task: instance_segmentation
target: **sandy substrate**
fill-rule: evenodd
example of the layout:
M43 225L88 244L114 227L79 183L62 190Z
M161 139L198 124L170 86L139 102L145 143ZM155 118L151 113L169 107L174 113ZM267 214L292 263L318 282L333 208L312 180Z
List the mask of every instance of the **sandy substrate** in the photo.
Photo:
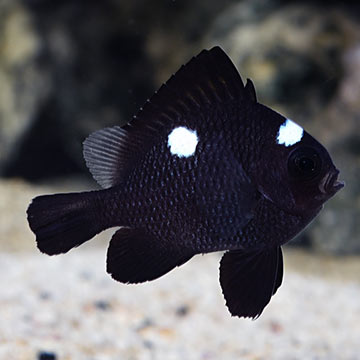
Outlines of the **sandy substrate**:
M33 234L28 229L25 214L26 207L33 196L53 191L69 191L77 187L33 187L21 182L0 182L0 300L0 360L35 360L39 351L55 352L58 360L171 360L213 359L292 360L299 359L350 360L360 359L360 258L333 258L292 250L285 251L285 277L281 288L258 320L231 318L225 306L218 280L219 254L198 256L180 268L153 282L135 286L123 285L112 280L105 272L105 247L111 235L111 230L91 242L65 255L52 257L41 254L36 250Z
M83 250L79 249L65 256L49 257L39 254L1 254L0 259L0 279L2 286L0 297L0 359L35 359L38 352L44 350L56 352L58 359L96 360L125 359L328 359L360 359L360 283L352 281L330 281L326 279L297 273L290 269L286 271L283 285L258 320L231 318L225 307L218 281L218 254L196 257L187 264L156 281L142 285L130 286L117 283L106 274L104 268L104 249Z

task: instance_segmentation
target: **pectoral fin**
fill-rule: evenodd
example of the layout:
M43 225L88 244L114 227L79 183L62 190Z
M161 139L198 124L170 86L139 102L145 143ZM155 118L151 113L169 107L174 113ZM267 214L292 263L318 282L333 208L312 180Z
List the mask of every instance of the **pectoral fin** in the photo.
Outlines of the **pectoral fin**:
M280 247L273 248L260 251L248 252L237 250L230 251L224 254L220 264L220 282L227 307L233 316L257 318L261 314L263 310L282 283L283 269L283 264L282 251Z
M194 255L185 250L181 251L163 239L159 239L143 230L137 229L122 228L113 235L107 253L107 271L114 279L123 283L138 283L153 280L167 273L175 267L183 264L187 261Z

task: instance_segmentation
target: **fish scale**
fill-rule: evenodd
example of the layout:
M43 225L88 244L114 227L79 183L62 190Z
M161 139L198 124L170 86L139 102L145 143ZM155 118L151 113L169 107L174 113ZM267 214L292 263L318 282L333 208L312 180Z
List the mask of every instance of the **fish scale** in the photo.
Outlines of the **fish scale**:
M339 173L325 148L296 123L258 102L253 83L248 79L245 85L232 62L219 47L203 51L178 70L144 105L136 116L126 125L102 129L90 135L84 142L84 156L86 164L94 178L104 189L91 192L45 195L34 198L27 211L30 228L35 233L38 249L49 255L65 253L87 241L103 230L115 226L119 227L111 238L107 253L106 270L114 279L123 283L140 283L156 279L186 262L195 255L218 251L225 251L220 262L220 282L226 305L233 316L257 318L281 285L283 276L283 259L281 246L303 230L321 210L325 202L345 185L337 179Z

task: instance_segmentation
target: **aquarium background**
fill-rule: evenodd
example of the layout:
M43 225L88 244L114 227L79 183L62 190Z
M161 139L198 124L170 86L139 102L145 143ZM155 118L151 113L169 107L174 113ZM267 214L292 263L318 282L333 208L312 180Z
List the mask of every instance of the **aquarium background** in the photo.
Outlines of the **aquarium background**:
M360 6L355 2L320 1L190 0L106 0L102 1L0 0L0 280L3 285L0 294L0 359L38 359L45 352L61 359L358 359L360 331ZM39 253L26 221L26 208L34 196L47 193L75 191L99 188L86 169L82 154L82 142L93 131L108 126L125 124L160 85L183 64L203 49L218 45L228 53L244 80L251 78L255 85L259 101L273 108L302 125L329 149L346 187L327 203L318 218L285 248L285 274L283 285L257 321L231 318L225 306L218 280L218 264L221 254L197 256L187 264L156 281L139 286L126 286L112 281L105 271L106 247L113 231L109 230L84 246L64 256L48 257Z

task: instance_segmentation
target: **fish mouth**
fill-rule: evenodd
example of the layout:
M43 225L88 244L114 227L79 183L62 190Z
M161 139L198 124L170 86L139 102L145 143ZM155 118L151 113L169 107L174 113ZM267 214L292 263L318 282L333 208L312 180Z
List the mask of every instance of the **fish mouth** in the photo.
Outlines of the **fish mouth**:
M319 186L319 190L324 194L334 194L344 187L345 184L344 181L340 181L338 180L339 170L336 169L333 171L328 172L320 182Z

